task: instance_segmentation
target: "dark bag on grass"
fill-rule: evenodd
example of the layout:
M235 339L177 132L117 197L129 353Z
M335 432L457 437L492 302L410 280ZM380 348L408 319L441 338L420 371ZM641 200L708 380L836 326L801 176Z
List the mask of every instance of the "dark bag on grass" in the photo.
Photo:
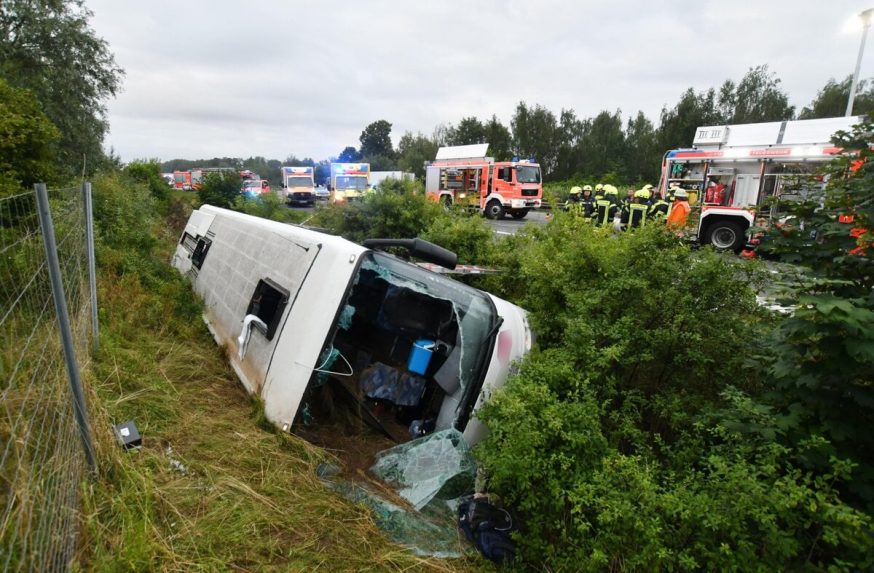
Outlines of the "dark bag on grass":
M515 547L510 534L517 529L512 515L508 510L490 503L484 500L470 499L458 505L459 527L464 531L467 538L476 545L477 549L486 557L494 562L501 564L513 562Z

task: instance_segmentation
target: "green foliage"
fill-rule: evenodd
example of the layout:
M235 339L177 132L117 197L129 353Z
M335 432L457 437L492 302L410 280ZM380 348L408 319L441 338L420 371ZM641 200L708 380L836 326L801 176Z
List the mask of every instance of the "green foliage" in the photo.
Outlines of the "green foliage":
M103 160L102 141L107 128L104 101L115 94L119 88L123 72L117 65L105 41L95 35L88 22L92 15L81 0L58 0L49 3L31 0L11 0L0 3L0 77L17 87L31 90L49 119L60 131L56 158L59 169L68 174L81 172L84 159L89 174Z
M422 233L421 238L430 241L456 253L460 264L467 264L490 265L495 261L498 245L492 228L479 214L460 211L448 215L436 217L427 229Z
M519 157L528 158L533 157L543 170L544 177L551 177L556 165L556 149L560 134L555 115L546 108L538 104L530 106L524 102L519 102L511 122L513 134L514 150Z
M864 569L871 566L872 517L846 504L845 489L856 480L854 463L829 456L828 443L813 432L800 437L794 435L783 411L762 401L768 386L759 369L745 370L751 340L762 340L775 324L756 304L754 289L761 277L757 266L707 250L693 251L656 226L616 236L608 229L595 229L578 217L558 212L550 224L502 240L493 259L506 272L486 279L488 289L526 308L540 348L522 361L519 372L476 415L488 425L491 435L476 451L490 479L490 489L521 513L526 529L518 536L524 565L533 569L588 571L615 570L735 570ZM815 468L807 461L824 455L824 464Z
M281 197L274 193L268 193L254 197L250 197L239 195L234 201L232 206L234 210L240 211L251 215L286 223L299 223L308 217L306 213L289 209L285 201Z
M147 160L136 160L128 164L125 168L126 172L133 180L147 184L151 194L159 201L166 201L169 196L169 187L165 180L161 177L160 162L156 159L151 159Z
M410 132L406 132L401 138L398 145L398 166L402 171L412 173L419 179L423 179L425 174L424 167L425 161L433 161L436 156L438 145L428 138L420 133L414 134Z
M869 429L874 423L874 262L874 169L868 141L874 123L868 118L851 133L839 136L834 143L848 151L829 167L829 181L824 190L812 192L805 200L780 204L786 216L785 224L763 245L763 251L800 266L799 272L784 275L784 304L794 306L794 311L783 320L772 341L757 363L773 379L773 392L769 398L781 411L792 436L820 435L827 440L817 454L808 456L805 461L815 468L828 467L832 456L854 462L853 479L848 483L849 499L874 513L874 437ZM852 223L841 223L840 216L852 215ZM850 172L850 164L861 159L856 172Z
M847 76L843 81L839 82L832 78L819 90L814 100L799 113L799 119L811 119L843 116L846 110L852 80L852 76ZM861 80L857 87L857 92L854 100L853 113L857 115L865 115L874 111L874 83L870 83L870 80Z
M219 207L230 208L241 194L241 183L239 174L234 172L220 172L218 173L210 173L205 176L201 188L196 191L201 204L207 204Z
M390 136L392 128L392 124L385 120L378 120L368 125L362 132L359 138L361 144L360 149L360 154L365 157L371 157L380 156L388 158L393 158L394 152Z
M380 186L379 190L367 194L359 201L346 204L334 204L318 210L309 225L328 229L356 242L360 242L368 238L414 238L423 233L442 212L442 207L427 198L420 182L402 180L387 179Z
M52 145L60 137L57 129L41 110L38 102L32 92L14 88L0 78L0 194L14 193L22 187L29 187L38 182L53 182L53 152Z

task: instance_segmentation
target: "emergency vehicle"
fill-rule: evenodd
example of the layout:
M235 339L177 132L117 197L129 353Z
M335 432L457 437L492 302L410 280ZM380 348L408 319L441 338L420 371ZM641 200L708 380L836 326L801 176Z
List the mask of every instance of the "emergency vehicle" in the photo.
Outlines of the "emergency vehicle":
M857 116L819 119L700 127L696 130L693 147L668 151L663 158L659 192L664 197L671 186L678 186L690 192L690 202L701 208L696 237L703 244L712 244L715 248L739 251L745 246L747 233L752 226L759 226L777 214L771 209L763 209L763 204L771 197L791 198L801 196L823 184L813 176L822 163L832 160L840 150L831 143L832 136L839 130L848 131L862 119Z
M439 148L434 162L425 162L425 188L428 197L443 204L448 208L454 205L465 206L478 210L490 219L501 219L506 213L517 219L523 219L531 209L540 208L542 201L542 182L540 165L527 160L503 162L495 162L492 157L487 157L488 144L475 144Z
M192 189L191 184L191 171L177 171L179 170L173 172L173 185L176 189L181 190L185 190L187 191Z
M282 186L285 190L288 204L298 204L313 205L315 201L314 167L309 166L295 167L283 166L281 169L281 176Z
M370 165L366 163L331 163L330 191L329 200L332 204L359 200L368 189L370 181Z
M531 350L532 336L525 310L504 300L381 251L382 247L405 247L416 258L453 269L457 260L455 254L419 239L365 241L363 245L313 230L206 205L192 212L172 259L173 266L190 279L204 303L203 319L248 392L263 399L265 417L286 433L296 424L326 423L350 410L399 440L411 440L410 420L430 420L435 430L457 428L471 445L483 437L486 429L474 416L482 403L507 380L514 363Z

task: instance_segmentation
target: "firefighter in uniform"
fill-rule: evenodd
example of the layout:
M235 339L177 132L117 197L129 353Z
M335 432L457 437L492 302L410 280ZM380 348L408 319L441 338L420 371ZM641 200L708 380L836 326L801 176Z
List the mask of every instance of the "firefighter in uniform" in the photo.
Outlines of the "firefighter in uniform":
M649 208L648 218L652 219L665 220L669 214L670 208L670 204L667 200L663 199L657 195L654 201L651 201L651 204ZM672 189L668 191L672 193Z
M644 227L646 222L648 212L650 208L649 201L652 193L645 188L635 192L633 202L627 206L627 228Z
M603 188L603 184L597 183L594 188L594 192L595 200L600 200L604 198Z
M595 210L595 199L592 193L592 186L588 185L584 185L582 190L581 205L584 217L591 218Z
M611 224L620 207L619 203L618 190L615 186L608 184L603 186L603 198L595 202L596 211L595 220L595 224L599 226L603 225L605 226Z
M680 232L685 227L691 208L688 202L688 193L683 189L676 189L674 193L674 201L666 221L668 228Z
M580 212L581 208L580 204L581 202L581 195L582 191L579 186L575 186L570 189L569 196L564 206L564 211Z

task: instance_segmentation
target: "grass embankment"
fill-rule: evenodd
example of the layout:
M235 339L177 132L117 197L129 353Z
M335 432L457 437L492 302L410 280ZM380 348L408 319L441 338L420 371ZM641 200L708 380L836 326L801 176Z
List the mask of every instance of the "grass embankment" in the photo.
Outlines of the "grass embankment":
M260 419L258 406L249 399L206 329L191 287L167 263L190 204L173 197L165 217L151 214L149 197L116 177L95 181L95 205L99 234L99 284L101 347L90 368L91 406L101 468L101 479L88 484L80 565L85 570L151 571L230 570L337 571L410 570L456 571L476 565L469 562L422 559L387 540L364 507L349 502L320 483L315 468L331 454L296 437L270 432ZM134 419L143 436L143 449L124 453L112 439L109 424Z

